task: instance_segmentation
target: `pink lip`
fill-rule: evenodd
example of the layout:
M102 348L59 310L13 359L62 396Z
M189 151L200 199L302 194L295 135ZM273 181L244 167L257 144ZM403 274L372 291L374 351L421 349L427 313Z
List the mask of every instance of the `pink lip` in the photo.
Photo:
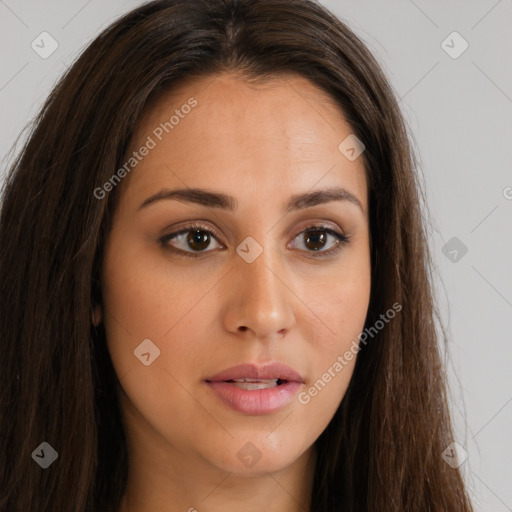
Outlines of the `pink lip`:
M204 380L208 385L223 402L238 412L253 415L269 414L283 407L291 402L304 382L300 374L286 365L279 363L273 363L265 366L260 366L249 364L244 364L229 368ZM286 381L275 387L258 390L245 390L225 381L241 378L255 379L278 379Z
M278 379L303 383L304 381L300 374L288 366L281 363L271 363L264 366L258 366L254 364L243 364L228 368L215 375L204 379L207 381L224 381L243 378L258 379Z

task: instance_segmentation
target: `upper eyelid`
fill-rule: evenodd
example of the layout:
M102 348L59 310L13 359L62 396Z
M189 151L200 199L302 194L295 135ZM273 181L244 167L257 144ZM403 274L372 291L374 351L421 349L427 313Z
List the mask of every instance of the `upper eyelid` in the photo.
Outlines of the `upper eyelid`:
M184 227L180 227L177 231L173 231L164 236L176 235L184 233L194 229L199 229L210 232L215 235L219 237L218 231L214 228L210 226L205 224L201 224L197 221L189 225L185 225ZM317 221L309 224L296 233L299 234L305 231L315 228L322 228L327 230L330 229L334 231L338 231L336 227L331 225L326 221ZM343 230L339 227L340 234L344 234Z
M161 239L167 241L193 230L198 229L208 232L215 238L220 245L225 246L219 239L219 236L216 230L209 226L203 225L197 222L190 225L181 228L171 233L164 235ZM344 238L350 238L342 230L338 230L332 226L328 225L326 222L318 221L310 224L299 231L294 235L294 239L303 232L310 231L316 229L330 231L340 236ZM332 233L331 236L335 236Z
M199 224L191 224L193 225L186 226L161 237L165 239L170 239L171 237L175 237L193 230L198 229L211 233L217 240L220 244L219 236L216 230L208 226Z

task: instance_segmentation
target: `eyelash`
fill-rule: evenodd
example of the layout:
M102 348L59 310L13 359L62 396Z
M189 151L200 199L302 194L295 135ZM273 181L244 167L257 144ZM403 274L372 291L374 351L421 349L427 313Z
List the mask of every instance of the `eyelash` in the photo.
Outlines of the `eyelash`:
M219 242L217 234L210 228L196 223L192 223L179 231L166 235L159 239L162 247L180 256L187 258L196 259L200 257L204 254L211 251L200 251L190 252L177 249L167 243L167 242L178 236L194 230L198 230L209 233L211 235ZM318 231L323 231L335 237L339 242L332 248L327 251L313 252L315 251L305 251L314 254L316 258L325 258L333 255L341 250L344 246L349 244L351 237L340 233L328 227L321 224L315 224L298 233L296 237L304 233Z

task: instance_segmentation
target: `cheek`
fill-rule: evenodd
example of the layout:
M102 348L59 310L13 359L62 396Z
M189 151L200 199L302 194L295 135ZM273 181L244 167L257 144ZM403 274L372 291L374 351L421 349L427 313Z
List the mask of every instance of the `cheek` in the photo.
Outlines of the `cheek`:
M363 330L369 304L371 288L371 270L369 250L365 244L359 244L352 250L347 252L336 265L323 275L321 279L308 282L303 296L308 297L307 306L315 315L310 318L309 323L321 329L322 336L311 337L317 340L321 354L332 358L332 354L345 349ZM307 329L306 325L302 326Z
M360 334L363 329L368 309L370 293L370 281L361 277L351 277L342 281L336 286L331 285L328 291L322 294L321 301L318 305L319 308L323 307L322 312L322 318L328 327L327 331L326 348L345 349L346 345L351 343Z
M302 331L308 333L309 339L314 340L310 358L313 377L299 402L309 407L313 407L328 414L333 414L344 396L354 369L359 345L359 335L363 331L370 299L371 284L369 255L363 253L347 260L335 270L324 283L318 283L309 291L307 304L308 308L304 308Z
M102 277L103 313L107 344L118 376L122 376L141 363L135 357L134 351L144 340L149 339L157 344L162 332L170 328L172 317L169 310L165 315L166 309L171 310L162 295L162 283L157 281L154 276L154 271L141 254L136 251L134 245L120 235L119 231L112 231L105 253Z
M141 252L136 254L113 238L111 244L117 248L114 255L106 250L103 271L104 322L108 347L115 371L125 394L121 394L125 413L131 417L130 424L137 426L140 416L147 419L170 439L177 439L189 436L193 430L188 427L194 422L205 423L211 421L205 411L189 392L190 383L199 380L202 369L197 362L204 358L204 347L197 340L206 338L197 331L198 321L205 320L206 309L216 306L203 298L210 285L193 286L179 272L163 268ZM149 353L149 357L142 356Z
M115 254L107 250L105 256L102 281L104 313L104 321L109 349L113 360L117 361L120 366L129 368L135 361L133 352L143 340L149 339L161 347L162 341L170 338L189 321L189 313L201 300L205 293L205 285L198 286L184 280L182 273L175 269L163 258L156 261L144 251L133 252L129 244L113 238L111 244L117 247Z

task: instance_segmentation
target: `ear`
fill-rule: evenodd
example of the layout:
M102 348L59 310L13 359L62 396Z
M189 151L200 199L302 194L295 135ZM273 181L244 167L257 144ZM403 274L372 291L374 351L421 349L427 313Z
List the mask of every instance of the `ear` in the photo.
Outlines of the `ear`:
M96 327L99 325L102 320L103 316L102 309L100 305L98 304L99 305L95 305L92 312L91 317L92 324Z

